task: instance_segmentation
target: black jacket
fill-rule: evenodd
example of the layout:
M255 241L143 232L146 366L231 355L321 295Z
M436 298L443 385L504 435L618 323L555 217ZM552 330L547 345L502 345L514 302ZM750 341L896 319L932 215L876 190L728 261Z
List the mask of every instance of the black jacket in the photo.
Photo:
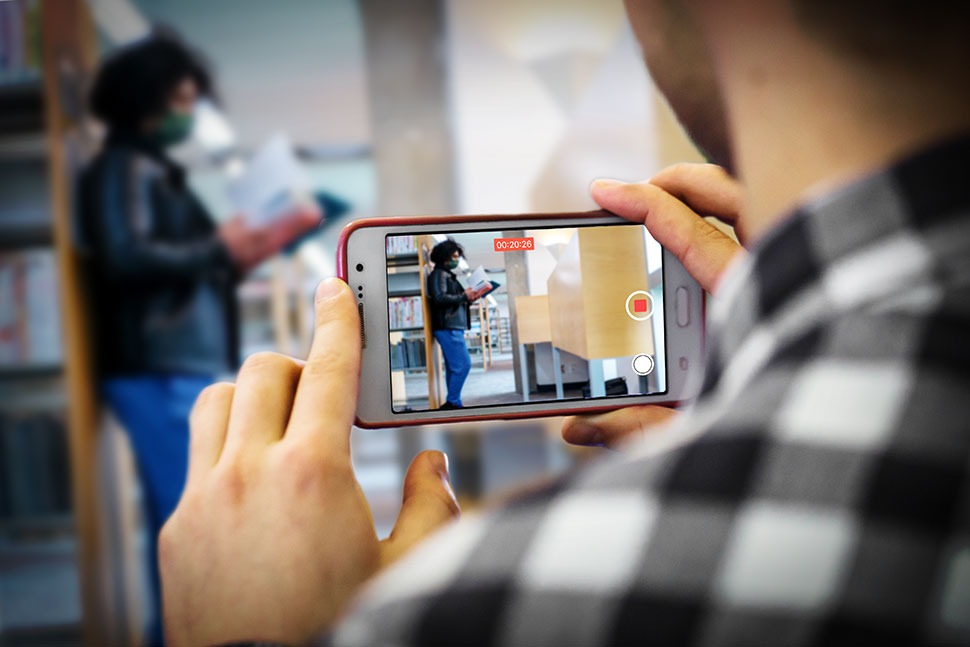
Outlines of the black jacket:
M451 329L465 330L469 328L470 316L470 302L465 294L464 289L451 271L436 266L428 277L428 291L432 316L432 330Z
M93 299L99 369L102 375L149 373L177 373L214 374L235 368L238 362L237 304L234 296L238 274L205 209L186 185L183 169L167 158L161 150L138 136L113 134L82 174L79 190L80 235Z

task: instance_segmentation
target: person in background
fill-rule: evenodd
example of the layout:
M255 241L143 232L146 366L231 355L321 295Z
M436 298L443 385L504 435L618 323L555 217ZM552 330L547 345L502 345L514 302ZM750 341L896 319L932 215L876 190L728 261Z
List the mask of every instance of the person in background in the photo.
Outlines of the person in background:
M444 410L463 408L461 392L471 367L471 360L465 340L465 332L470 326L470 304L482 296L486 289L477 291L471 288L463 288L453 272L458 266L464 251L460 244L449 238L436 244L429 255L434 267L427 280L433 333L443 352L446 369L447 401L438 408Z
M200 97L213 95L212 81L199 56L171 34L156 34L117 51L106 60L96 75L90 98L90 110L108 129L103 147L81 175L79 209L81 236L89 254L89 273L101 394L129 435L142 480L151 547L153 584L159 593L154 545L158 532L180 498L186 475L189 411L198 394L221 373L235 370L238 362L236 284L247 271L320 222L319 211L309 208L286 215L274 228L250 228L242 215L217 226L188 186L184 169L169 157L165 150L188 139L192 131L194 106ZM160 620L152 631L152 642L161 643Z

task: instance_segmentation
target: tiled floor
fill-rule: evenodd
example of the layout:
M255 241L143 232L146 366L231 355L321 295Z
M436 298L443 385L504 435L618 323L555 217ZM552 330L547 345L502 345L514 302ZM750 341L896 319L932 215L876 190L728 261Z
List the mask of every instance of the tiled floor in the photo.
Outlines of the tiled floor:
M521 393L515 390L515 381L512 355L507 353L502 355L493 354L493 362L486 371L479 367L473 368L469 374L462 390L462 400L465 407L488 404L502 404L523 402ZM416 373L406 376L405 386L409 400L413 401L416 409L426 407L428 394L427 375L423 373ZM555 393L551 391L530 394L530 401L555 400ZM580 391L567 391L566 396L580 396Z

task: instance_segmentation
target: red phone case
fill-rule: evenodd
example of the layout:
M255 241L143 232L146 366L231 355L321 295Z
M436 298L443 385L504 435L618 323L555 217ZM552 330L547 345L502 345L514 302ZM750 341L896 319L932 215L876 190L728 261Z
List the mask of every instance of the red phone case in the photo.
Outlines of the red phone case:
M584 217L593 218L614 215L602 210L584 212L531 214L471 215L459 216L407 216L374 218L357 220L346 225L339 236L336 257L337 277L346 282L348 278L347 261L347 240L355 230L366 227L380 227L402 225L463 223L547 219L580 218ZM355 418L355 426L366 429L377 429L392 426L398 427L486 420L510 420L583 414L600 413L637 405L623 404L606 404L578 410L560 409L540 411L514 412L497 414L484 414L465 416L453 416L415 420L386 421L390 424L373 424ZM680 401L657 403L675 407L685 403ZM704 313L706 302L702 300L701 322L705 322Z

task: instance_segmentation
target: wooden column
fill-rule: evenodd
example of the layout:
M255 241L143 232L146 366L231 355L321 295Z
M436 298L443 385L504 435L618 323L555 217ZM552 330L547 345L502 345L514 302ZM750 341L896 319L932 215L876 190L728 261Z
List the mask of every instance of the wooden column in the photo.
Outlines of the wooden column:
M86 313L84 294L73 238L73 214L71 188L73 176L66 149L68 136L79 128L77 97L83 95L83 83L95 60L94 30L85 6L80 0L43 0L41 7L44 75L45 116L48 139L50 202L58 267L58 283L64 340L65 379L68 405L67 410L73 504L77 535L79 575L83 616L83 637L86 645L118 644L118 636L112 629L110 594L105 584L101 550L103 538L97 464L98 438L98 408L90 344L91 334Z

